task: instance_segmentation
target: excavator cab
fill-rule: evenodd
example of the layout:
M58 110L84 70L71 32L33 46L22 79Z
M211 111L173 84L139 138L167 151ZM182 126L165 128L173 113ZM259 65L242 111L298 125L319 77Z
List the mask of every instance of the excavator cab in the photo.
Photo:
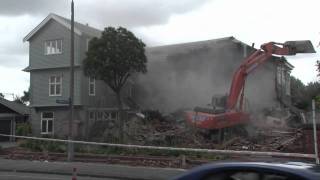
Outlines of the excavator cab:
M226 109L227 101L227 95L214 95L211 100L211 105L213 109L214 110L221 111Z
M211 101L211 103L206 107L200 107L198 106L194 108L195 113L196 112L200 112L212 114L218 114L226 112L227 96L228 95L213 95Z

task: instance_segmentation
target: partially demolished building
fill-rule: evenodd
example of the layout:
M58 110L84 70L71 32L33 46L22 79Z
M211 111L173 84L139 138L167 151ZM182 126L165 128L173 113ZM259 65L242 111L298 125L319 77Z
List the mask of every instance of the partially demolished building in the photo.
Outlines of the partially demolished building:
M148 66L148 73L145 75L140 75L135 82L138 87L136 101L144 108L148 108L166 113L183 109L191 109L196 106L209 104L213 95L226 95L229 91L233 74L245 58L254 51L254 48L232 37L196 42L147 48ZM268 108L277 108L281 106L280 102L290 103L290 72L293 66L288 63L284 57L275 57L261 66L248 76L245 88L246 107L251 111L259 111Z

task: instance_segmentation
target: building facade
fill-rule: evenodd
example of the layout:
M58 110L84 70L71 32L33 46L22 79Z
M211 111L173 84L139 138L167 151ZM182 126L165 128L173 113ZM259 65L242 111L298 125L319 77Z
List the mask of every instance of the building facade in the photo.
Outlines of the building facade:
M65 101L69 99L70 75L69 66L70 68L70 20L64 18L55 14L50 14L34 29L23 39L29 42L29 66L23 70L30 73L30 102L33 131L35 135L48 135L66 136L68 131L69 109L68 104L59 104L59 100ZM113 93L106 84L84 75L82 67L82 61L85 57L89 42L91 38L100 36L101 31L96 29L79 23L75 23L75 50L74 93L75 116L74 133L77 136L83 136L87 133L90 122L99 119L117 119L115 104L115 98Z
M148 73L144 75L137 75L128 81L122 93L125 103L125 109L129 112L135 109L155 109L165 113L207 103L214 94L225 94L228 90L233 73L244 58L255 49L231 37L221 39L199 42L146 48L148 63ZM33 131L35 135L48 135L66 136L68 131L69 109L68 104L56 103L69 99L70 74L69 70L70 64L70 31L71 27L70 20L55 14L50 14L26 36L23 41L29 41L29 66L23 70L30 73L30 102ZM95 121L117 121L117 112L115 95L105 83L85 76L83 72L82 62L85 57L90 39L101 35L101 31L79 23L75 23L75 73L74 96L75 114L74 135L79 136L87 136L91 126ZM264 107L277 106L277 91L283 91L288 84L290 69L284 58L275 58L251 75L246 86L247 98L254 107ZM291 92L285 92L287 96Z

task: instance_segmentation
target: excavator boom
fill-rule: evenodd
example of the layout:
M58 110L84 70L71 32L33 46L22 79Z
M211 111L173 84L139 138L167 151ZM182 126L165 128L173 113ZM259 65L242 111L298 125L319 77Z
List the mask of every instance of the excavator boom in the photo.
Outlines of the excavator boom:
M199 128L212 129L219 129L233 126L247 123L249 120L249 115L243 111L243 107L244 89L246 78L250 73L268 60L274 55L286 56L293 55L300 53L315 53L312 43L309 41L288 41L284 43L269 42L262 45L261 44L261 48L257 50L245 59L238 69L234 73L231 85L227 99L226 109L221 113L209 113L190 111L186 112L188 122L194 124ZM236 107L240 98L239 108Z

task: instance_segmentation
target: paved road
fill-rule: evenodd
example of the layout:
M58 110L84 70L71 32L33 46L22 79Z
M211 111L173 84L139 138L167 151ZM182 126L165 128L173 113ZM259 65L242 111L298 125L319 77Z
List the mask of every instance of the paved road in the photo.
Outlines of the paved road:
M71 175L73 168L77 168L78 175L84 177L84 176L99 177L120 179L151 180L161 180L170 179L186 171L181 169L163 168L141 167L136 167L120 165L116 165L101 163L88 163L74 162L70 163L66 162L44 162L36 161L20 160L16 160L0 159L0 169L1 175L5 175L6 172L14 173L16 172L20 173L43 174L58 174L63 175L67 177ZM0 175L0 179L5 179L7 178L1 178ZM16 178L13 175L12 178Z
M0 172L0 179L11 180L71 180L72 177L71 176L61 175L45 174L31 173L27 173L9 172ZM77 177L77 180L116 180L118 179L105 178L101 178L85 177Z

